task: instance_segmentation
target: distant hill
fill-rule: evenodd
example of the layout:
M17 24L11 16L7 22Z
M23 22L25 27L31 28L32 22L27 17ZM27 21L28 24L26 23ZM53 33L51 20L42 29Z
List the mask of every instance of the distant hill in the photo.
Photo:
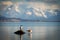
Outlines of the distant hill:
M39 20L30 20L26 19L14 18L7 18L3 16L0 16L0 22L19 22L30 21L30 22L41 21Z
M7 18L3 16L0 16L0 22L17 22L21 20L22 19L14 18Z
M49 18L42 20L36 20L38 19L34 20L30 19L32 20L28 19L24 19L18 18L9 18L2 16L0 16L0 22L60 22L59 20L60 20L60 19L57 18L55 17L57 20L54 21L54 20L50 18L49 20ZM54 18L54 17L53 16L53 18Z

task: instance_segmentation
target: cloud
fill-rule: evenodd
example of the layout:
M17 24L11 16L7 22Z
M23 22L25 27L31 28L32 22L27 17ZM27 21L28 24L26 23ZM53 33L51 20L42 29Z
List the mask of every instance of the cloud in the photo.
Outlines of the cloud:
M55 4L49 4L42 2L17 2L5 1L6 2L1 2L2 5L5 5L10 6L14 4L15 4L16 7L15 7L17 10L19 5L27 4L29 6L27 8L31 7L40 8L43 10L50 9L59 9L60 7L59 5Z
M11 8L8 8L8 10L11 10Z
M54 15L58 15L56 14L58 13L53 10L59 9L59 5L53 4L47 4L43 2L39 3L41 2L14 2L8 1L6 2L1 2L1 6L2 5L5 7L2 8L2 6L0 7L1 9L6 10L7 10L7 14L12 15L9 17L18 17L16 16L21 17L23 17L27 15L27 17L32 17L30 16L34 17L32 16L33 14L35 18L35 15L37 17L41 17L48 18L48 17L45 12L46 12L46 10L50 13L50 14ZM51 9L49 10L46 9ZM22 14L22 15L21 16L21 14Z
M28 15L32 15L32 12L27 12L26 14Z
M45 3L33 2L31 2L27 3L31 6L28 6L28 8L31 7L35 8L34 9L38 8L42 8L40 9L45 10L47 8L47 4L46 6ZM39 9L37 9L37 10L38 10Z
M0 10L4 11L5 10L9 7L14 4L10 1L2 1L0 4ZM10 9L11 8L9 8L9 9Z
M33 7L40 8L43 10L50 9L59 9L59 5L54 4L50 4L42 3L33 2L31 3L30 3Z
M15 5L15 11L19 13L20 13L20 11L18 5Z
M14 11L11 10L6 13L12 18L16 18L18 14Z
M54 10L46 10L52 15L57 15L57 11L56 13Z
M46 16L45 13L42 9L39 9L35 8L34 12L36 16L39 16L47 18L47 14Z
M29 4L28 8L31 8L31 6L34 10L35 15L38 16L44 17L47 18L46 11L46 9L50 14L54 15L57 15L57 11L56 13L55 10L60 9L60 6L56 4L51 4L41 3L37 2L39 3L35 2L31 2L27 3ZM49 9L51 10L47 10L48 9Z
M7 6L14 4L10 1L2 1L4 2L0 2L4 5L9 5Z

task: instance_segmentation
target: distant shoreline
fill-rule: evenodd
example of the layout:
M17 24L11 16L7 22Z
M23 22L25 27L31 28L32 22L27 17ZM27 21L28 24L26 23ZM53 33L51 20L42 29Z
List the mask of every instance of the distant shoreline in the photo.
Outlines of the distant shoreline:
M0 21L1 22L60 22L60 21Z

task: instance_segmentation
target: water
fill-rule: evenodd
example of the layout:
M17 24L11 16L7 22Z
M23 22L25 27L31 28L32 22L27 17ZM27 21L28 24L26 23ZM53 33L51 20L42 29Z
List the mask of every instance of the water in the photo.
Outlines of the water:
M60 35L60 22L0 22L0 40L56 40L60 40L60 37L59 39ZM21 39L20 39L20 35L17 35L13 33L16 32L18 30L19 30L20 25L23 25L22 28L23 26L23 30L27 33L23 35L22 35ZM26 30L29 28L32 29L32 33L28 33Z

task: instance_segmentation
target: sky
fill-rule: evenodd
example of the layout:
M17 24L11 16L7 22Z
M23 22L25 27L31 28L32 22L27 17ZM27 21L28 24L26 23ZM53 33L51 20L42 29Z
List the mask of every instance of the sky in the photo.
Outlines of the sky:
M48 20L49 19L56 20L57 18L60 19L59 16L60 18L60 1L58 0L0 0L0 15L1 15L8 18L16 18L29 19L35 19L39 20L44 19Z

